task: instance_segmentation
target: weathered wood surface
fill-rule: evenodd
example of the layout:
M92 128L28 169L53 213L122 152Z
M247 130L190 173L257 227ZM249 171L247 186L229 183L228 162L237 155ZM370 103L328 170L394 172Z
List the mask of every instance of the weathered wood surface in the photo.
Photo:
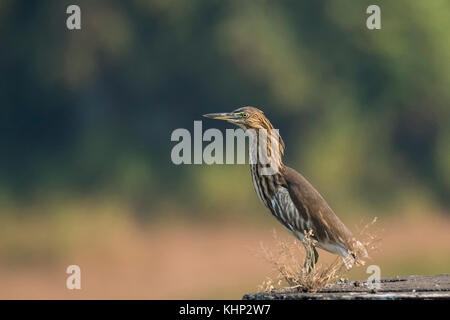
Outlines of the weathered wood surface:
M348 281L335 283L315 293L308 293L300 292L295 289L284 289L273 292L262 292L243 295L243 300L344 300L355 300L359 299L366 300L379 300L377 299L388 300L419 299L450 299L450 274L441 274L443 275L398 277L387 279L381 279L379 289L371 289L370 284L363 281Z

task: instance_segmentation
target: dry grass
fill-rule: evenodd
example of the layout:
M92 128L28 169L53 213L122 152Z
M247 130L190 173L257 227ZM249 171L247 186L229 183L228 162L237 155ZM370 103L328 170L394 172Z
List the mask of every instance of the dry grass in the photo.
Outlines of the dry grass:
M312 240L312 231L305 233L305 237L301 242L296 239L289 241L280 240L274 231L276 246L275 252L267 249L261 244L263 256L272 266L276 274L274 278L269 277L257 288L262 291L273 291L287 289L296 289L303 292L315 292L338 280L343 278L350 269L346 265L346 261L341 257L337 257L333 262L328 265L317 264L313 267L310 262L304 265L306 248L311 252L314 244L314 240ZM369 232L369 229L373 226L377 219L376 218L370 223L365 225L358 234L357 237L365 247L368 254L378 249L377 245L380 239ZM352 261L354 266L361 266L366 263L359 254L357 259ZM368 259L369 255L363 258Z

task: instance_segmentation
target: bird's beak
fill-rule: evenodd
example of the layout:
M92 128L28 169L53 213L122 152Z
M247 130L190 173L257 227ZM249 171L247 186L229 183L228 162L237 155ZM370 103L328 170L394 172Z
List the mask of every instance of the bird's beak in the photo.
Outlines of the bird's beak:
M233 113L209 113L211 114L207 114L203 115L203 116L208 118L222 120L226 120L231 121L229 120L234 120L238 119L236 115Z

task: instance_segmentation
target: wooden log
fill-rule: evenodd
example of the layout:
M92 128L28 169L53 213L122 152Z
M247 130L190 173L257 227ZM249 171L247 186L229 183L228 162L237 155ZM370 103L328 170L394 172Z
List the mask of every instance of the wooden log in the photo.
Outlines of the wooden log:
M315 293L301 292L295 289L282 289L269 292L260 292L243 295L243 300L379 300L430 299L450 299L450 274L440 274L442 275L422 276L413 275L412 276L381 279L379 285L379 289L374 289L371 283L363 281L349 281L334 283Z

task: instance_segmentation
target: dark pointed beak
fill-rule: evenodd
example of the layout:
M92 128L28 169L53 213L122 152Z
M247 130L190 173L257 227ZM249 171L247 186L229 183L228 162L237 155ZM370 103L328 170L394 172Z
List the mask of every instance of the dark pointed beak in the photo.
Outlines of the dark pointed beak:
M213 119L224 120L236 120L237 118L237 116L233 113L209 113L211 114L206 114L202 116Z

